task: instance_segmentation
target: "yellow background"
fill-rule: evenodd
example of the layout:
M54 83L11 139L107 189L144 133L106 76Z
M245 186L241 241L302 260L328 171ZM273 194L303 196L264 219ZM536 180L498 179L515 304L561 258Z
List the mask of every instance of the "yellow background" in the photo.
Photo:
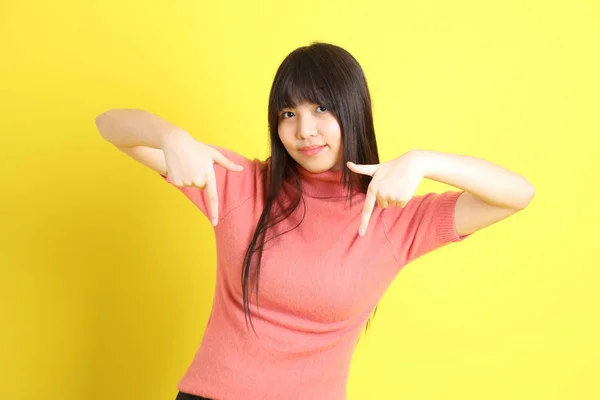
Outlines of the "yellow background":
M175 399L177 384L199 345L210 310L215 280L214 240L210 224L179 192L100 138L93 118L109 108L139 108L149 110L188 130L197 139L233 149L251 158L267 156L267 97L276 68L291 50L314 41L328 41L348 49L363 65L372 91L376 127L382 160L388 160L413 147L475 155L521 173L535 185L538 193L528 209L469 238L417 260L402 272L382 300L372 326L355 351L348 388L350 399L600 399L600 278L598 188L600 167L599 76L600 7L596 1L384 1L350 2L346 0L286 2L280 1L1 1L0 6L0 165L3 175L0 202L0 399ZM438 182L423 181L418 193L449 189Z

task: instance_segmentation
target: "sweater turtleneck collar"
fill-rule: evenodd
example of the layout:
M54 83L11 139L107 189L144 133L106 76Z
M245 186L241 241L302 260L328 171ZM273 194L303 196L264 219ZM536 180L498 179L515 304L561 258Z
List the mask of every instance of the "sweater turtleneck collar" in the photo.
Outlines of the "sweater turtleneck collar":
M348 193L348 188L343 185L342 180L343 171L339 170L335 171L331 170L319 173L314 173L307 170L298 164L297 165L297 169L302 182L304 194L310 197L321 198L342 197L346 197ZM356 188L355 193L358 191Z

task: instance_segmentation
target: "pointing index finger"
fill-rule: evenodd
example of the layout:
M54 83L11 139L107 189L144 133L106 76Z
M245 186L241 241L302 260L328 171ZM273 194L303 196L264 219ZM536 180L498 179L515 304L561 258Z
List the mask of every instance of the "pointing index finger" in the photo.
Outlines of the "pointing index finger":
M212 225L216 227L218 220L218 197L217 192L216 181L214 175L206 182L206 190L208 195L209 205L209 213Z
M359 235L364 236L366 232L370 218L372 214L376 200L376 195L370 190L368 189L362 213L362 217L361 224L359 230Z

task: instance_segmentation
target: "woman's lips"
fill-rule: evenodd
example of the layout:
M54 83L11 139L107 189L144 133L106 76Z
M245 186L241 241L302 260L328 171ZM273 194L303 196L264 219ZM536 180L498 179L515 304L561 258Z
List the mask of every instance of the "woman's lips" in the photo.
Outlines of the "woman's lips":
M301 152L305 155L311 156L316 155L327 146L324 145L322 146L314 146L303 148L302 147Z

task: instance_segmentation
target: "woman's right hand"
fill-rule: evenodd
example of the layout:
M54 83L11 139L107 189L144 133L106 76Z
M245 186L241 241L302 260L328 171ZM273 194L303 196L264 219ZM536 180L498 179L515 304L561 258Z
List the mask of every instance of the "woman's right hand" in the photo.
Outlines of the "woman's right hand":
M165 136L161 146L165 159L168 176L175 186L182 187L197 187L202 190L207 190L209 205L210 218L213 226L217 226L218 216L218 200L216 179L213 165L215 164L234 172L242 171L243 167L234 163L217 150L196 140L188 133L182 130Z

